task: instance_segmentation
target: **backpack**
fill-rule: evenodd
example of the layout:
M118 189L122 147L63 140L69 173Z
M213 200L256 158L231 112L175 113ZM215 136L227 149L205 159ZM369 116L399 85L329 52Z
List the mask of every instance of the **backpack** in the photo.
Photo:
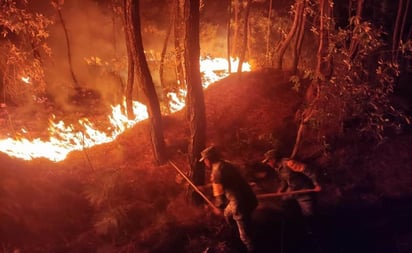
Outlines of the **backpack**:
M296 161L292 159L286 159L282 161L282 166L286 167L295 172L303 172L305 170L306 166L307 165L301 162Z

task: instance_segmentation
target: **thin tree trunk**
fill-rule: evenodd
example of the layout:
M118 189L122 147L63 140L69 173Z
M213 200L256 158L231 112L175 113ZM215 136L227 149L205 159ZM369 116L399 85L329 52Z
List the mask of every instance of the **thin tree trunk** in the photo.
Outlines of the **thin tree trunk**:
M185 73L182 54L184 51L182 44L182 40L184 33L182 26L183 20L183 13L182 15L183 9L181 1L183 0L175 0L175 7L174 13L175 11L174 30L175 53L176 73L176 78L180 87L184 87L186 86L185 79Z
M275 68L282 70L283 66L283 58L286 51L290 43L296 32L298 26L298 22L300 10L301 7L302 9L302 0L297 0L295 4L296 7L294 19L292 26L289 32L284 40L281 44L279 49L277 53L277 57L276 64Z
M126 85L125 89L126 107L126 111L128 119L134 119L135 117L133 109L133 98L134 76L134 71L135 67L133 59L132 51L130 43L131 39L129 37L128 32L125 32L125 41L127 52L127 66L128 68ZM126 30L126 12L124 9L123 14L123 19L122 17L123 26Z
M199 57L200 57L199 26L199 16L200 18L199 10L200 4L199 0L185 0L185 18L186 34L184 42L185 46L185 64L186 72L187 94L187 100L190 133L190 141L188 149L189 162L191 170L191 174L194 184L199 185L204 185L205 181L205 171L203 163L199 162L201 151L205 148L206 128L206 119L204 99L203 89L201 81ZM193 192L193 198L196 203L200 203L201 199L196 192Z
M307 100L308 106L303 110L295 142L294 147L291 154L291 158L295 157L298 151L305 132L306 126L308 122L312 117L315 112L315 108L318 101L320 97L321 88L320 87L321 81L320 77L325 75L324 71L327 71L324 58L327 51L328 44L329 38L329 20L331 16L331 8L329 5L329 0L320 0L319 5L320 12L319 31L319 44L317 54L317 65L315 71L315 78L310 85L307 92L308 94L310 90L314 91L314 96L307 95Z
M228 70L229 75L232 72L231 67L231 57L230 46L231 42L230 38L231 32L230 26L231 28L231 1L233 0L227 0L228 4L228 8L227 13L228 17L227 24L227 52Z
M329 0L320 0L320 13L319 44L317 52L317 63L315 71L315 76L319 78L322 77L321 80L325 76L328 71L328 65L326 61L325 62L325 57L327 53L329 37L329 25L330 21L329 21L331 10L329 4Z
M132 54L134 63L136 67L137 77L140 85L145 96L149 116L151 137L154 157L157 164L161 164L165 163L166 159L165 146L163 134L162 119L159 102L149 68L145 57L141 33L139 7L139 0L124 0L124 6L126 14L126 32L128 33L127 37L129 40L131 47L130 47Z
M357 26L360 24L362 17L363 6L364 0L358 0L356 10L355 18L355 22L352 35L351 42L349 49L349 57L352 61L357 54L359 44L359 40L357 39L357 35L354 34L354 32Z
M292 73L296 74L297 72L298 62L299 60L301 47L304 33L306 19L305 10L305 6L306 0L303 0L302 5L304 5L300 9L298 24L297 36L295 40L295 43L293 49L292 65L291 69Z
M270 45L271 27L271 22L272 8L273 0L270 0L269 6L268 17L267 26L266 43L266 64L269 65L271 60L270 49Z
M69 37L66 25L61 12L61 6L57 4L56 5L56 9L58 14L59 20L62 25L62 27L64 31L66 43L69 69L75 88L80 88L80 86L74 73L71 55L71 50Z
M410 0L406 0L406 5L404 9L403 18L399 34L398 45L402 40L403 42L403 36L406 22L409 11ZM397 48L395 56L396 60L400 59L399 58L399 54L400 50L398 49Z
M395 62L397 61L396 57L396 53L395 53L398 48L399 44L399 42L398 40L400 31L402 12L403 4L403 0L399 0L398 7L395 24L393 31L392 40L392 61Z
M167 29L166 35L163 46L161 54L161 56L159 68L159 76L161 87L165 87L166 85L164 79L164 66L165 58L167 51L168 44L172 29L173 29L174 17L174 13L171 13L171 18L168 30ZM170 5L173 6L173 2L171 2Z
M239 21L240 5L239 1L242 1L240 0L234 0L234 11L235 17L234 15L233 33L233 38L232 49L231 51L233 56L235 56L238 54L237 45L239 26Z
M241 53L239 60L239 62L237 72L240 73L242 72L242 66L245 59L246 47L247 47L248 31L249 16L250 10L251 0L247 0L247 3L245 9L244 23L243 34L242 48L240 53Z

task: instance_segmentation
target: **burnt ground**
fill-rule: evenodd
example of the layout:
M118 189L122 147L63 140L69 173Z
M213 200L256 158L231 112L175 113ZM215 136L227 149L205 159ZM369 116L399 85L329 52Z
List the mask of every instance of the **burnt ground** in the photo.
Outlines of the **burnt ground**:
M187 194L188 186L170 165L155 166L152 159L148 124L145 120L124 133L113 142L81 151L72 152L63 162L55 163L42 159L24 161L0 154L0 252L81 252L205 252L209 247L209 252L241 252L238 240L220 218L214 216L203 206L192 205ZM380 145L348 139L333 143L327 159L321 156L319 147L305 141L299 156L318 168L323 189L318 195L318 215L314 221L313 234L308 234L297 208L293 203L273 199L262 201L254 215L256 240L260 252L298 253L303 252L326 252L331 253L362 252L403 253L412 251L411 208L412 182L412 135L409 128L392 136ZM272 147L278 147L283 153L288 153L293 145L297 127L295 116L302 101L302 95L292 91L287 73L267 70L231 76L212 85L205 92L208 125L207 142L218 146L225 157L238 165L250 180L260 172L258 164L264 151ZM164 117L165 138L171 158L183 171L188 172L186 156L189 132L183 111ZM276 181L272 174L256 183L261 187L257 193L273 191Z

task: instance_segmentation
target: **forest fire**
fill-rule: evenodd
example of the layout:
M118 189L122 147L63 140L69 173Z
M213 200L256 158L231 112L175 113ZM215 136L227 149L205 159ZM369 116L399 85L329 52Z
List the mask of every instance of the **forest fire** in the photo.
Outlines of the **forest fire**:
M133 105L133 111L136 116L134 120L129 120L123 111L121 105L112 106L112 114L108 116L111 126L105 131L97 130L93 123L87 118L81 118L78 122L83 129L79 130L72 125L68 125L62 121L55 122L54 114L51 118L48 129L49 140L44 140L39 138L29 139L21 137L15 138L8 138L0 140L0 152L6 153L10 156L26 160L31 160L35 158L45 158L56 162L64 160L69 152L76 150L81 150L85 148L89 148L95 145L111 142L120 134L140 121L148 118L146 106L134 100ZM205 88L212 83L228 75L227 61L222 58L211 59L211 57L200 61L202 76L202 83ZM171 105L172 112L178 111L184 107L184 101L178 101L177 96L173 96L173 94L169 94L172 98L174 106ZM250 71L250 65L246 63L243 66L243 71ZM232 59L231 65L237 68L238 60ZM21 136L27 135L27 129L20 129ZM21 80L26 83L30 82L29 77L23 77Z
M132 126L137 122L147 118L146 106L134 100L133 105L133 111L136 116L134 120L129 120L122 112L120 105L112 106L112 113L109 117L111 128L106 130L108 132L96 130L93 124L86 118L79 120L79 124L85 129L81 131L74 129L73 125L67 125L62 121L54 122L54 115L51 120L48 131L50 137L49 140L42 140L38 138L31 140L24 138L15 139L11 138L0 140L0 151L5 153L11 156L27 160L44 157L52 161L60 161L65 159L68 153L74 150L79 150L100 144L109 142L113 140L126 129ZM21 129L22 134L28 131Z
M200 71L202 75L202 84L205 89L211 84L229 75L228 63L227 59L223 58L215 58L205 57L200 60ZM171 99L170 108L171 112L175 112L181 110L185 106L184 99L186 95L186 90L180 89L178 94L172 92L168 93L168 97ZM237 70L239 63L239 59L235 58L230 58L232 68L231 73L236 69ZM247 62L242 63L242 72L246 72L251 71L251 65Z

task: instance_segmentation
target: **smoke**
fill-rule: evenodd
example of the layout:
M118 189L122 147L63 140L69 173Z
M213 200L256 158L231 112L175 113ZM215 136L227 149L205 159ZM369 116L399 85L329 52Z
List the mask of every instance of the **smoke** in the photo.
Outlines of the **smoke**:
M121 19L95 2L91 1L66 1L61 9L62 18L67 31L68 37L66 37L63 25L57 15L57 11L50 6L50 11L54 11L55 18L55 22L50 31L50 36L47 42L52 50L52 55L50 59L45 62L47 89L48 94L58 106L66 110L75 110L78 106L72 103L78 98L75 96L85 96L85 101L89 93L86 92L79 94L79 89L74 89L77 85L84 90L92 90L94 95L90 98L96 98L96 93L104 101L110 104L120 101L122 87L122 79L120 75L125 71L125 66L122 65L121 60L125 55L124 37L121 30ZM70 69L68 46L70 47L70 54L72 70Z

